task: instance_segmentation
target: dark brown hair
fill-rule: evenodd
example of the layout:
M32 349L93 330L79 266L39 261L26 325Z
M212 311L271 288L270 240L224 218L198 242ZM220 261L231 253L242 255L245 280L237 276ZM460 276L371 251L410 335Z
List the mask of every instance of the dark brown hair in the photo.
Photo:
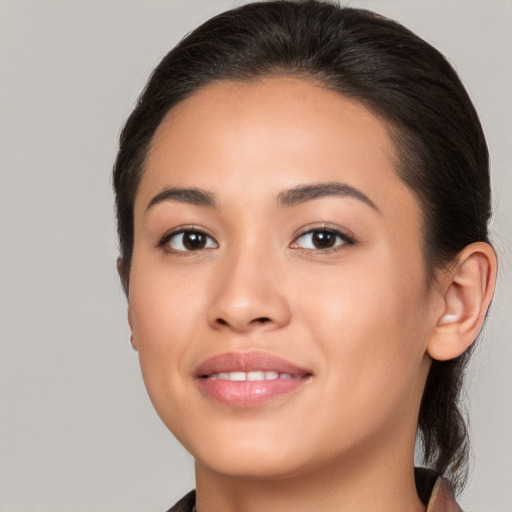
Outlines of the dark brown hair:
M466 245L478 241L488 242L487 226L490 216L490 194L487 146L477 114L457 74L443 56L430 45L398 23L368 11L342 7L319 0L291 1L253 2L212 18L184 38L157 66L122 132L113 176L116 199L122 282L127 292L134 235L133 206L148 150L155 131L169 110L202 87L219 80L257 80L263 77L286 75L311 79L343 95L357 100L386 121L398 153L397 174L418 196L423 211L423 236L426 274L430 281L435 278L435 270L449 264ZM460 406L460 395L469 351L451 361L433 361L420 408L418 433L426 465L451 479L456 488L465 483L468 440L466 424Z

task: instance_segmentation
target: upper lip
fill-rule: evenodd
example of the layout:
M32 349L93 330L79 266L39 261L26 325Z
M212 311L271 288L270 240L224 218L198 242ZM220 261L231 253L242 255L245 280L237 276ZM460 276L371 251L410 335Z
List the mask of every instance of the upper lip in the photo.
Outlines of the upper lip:
M256 351L250 352L227 352L213 356L200 363L194 373L196 377L205 377L215 373L226 372L274 371L289 374L295 377L310 375L312 372L297 366L283 358L267 352Z

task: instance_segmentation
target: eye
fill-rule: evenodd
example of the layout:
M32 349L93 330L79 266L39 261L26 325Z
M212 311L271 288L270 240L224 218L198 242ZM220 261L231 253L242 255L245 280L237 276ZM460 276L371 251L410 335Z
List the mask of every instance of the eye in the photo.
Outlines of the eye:
M168 234L160 241L159 246L163 247L170 252L189 252L198 251L206 249L218 248L218 244L208 235L202 231L199 230L187 229Z
M330 229L324 228L326 229L312 229L296 238L292 244L292 248L297 248L320 251L337 250L335 249L346 244L351 245L355 243L354 240L338 230Z

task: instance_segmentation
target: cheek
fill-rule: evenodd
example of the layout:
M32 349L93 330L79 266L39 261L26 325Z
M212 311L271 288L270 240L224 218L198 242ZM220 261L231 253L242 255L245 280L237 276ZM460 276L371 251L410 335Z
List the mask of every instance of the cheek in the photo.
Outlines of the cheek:
M134 257L130 282L129 303L133 330L140 349L149 350L164 350L179 346L179 339L192 329L194 318L201 306L202 300L202 288L195 285L190 275L180 275L151 255L144 255L140 258Z
M167 272L158 271L158 266L148 263L149 259L142 259L147 263L143 265L135 259L133 264L130 285L129 303L132 331L139 357L143 377L150 397L158 411L160 402L164 403L169 400L169 392L180 397L180 387L187 375L186 367L187 341L193 338L195 330L197 313L201 300L200 295L188 293L189 287L184 288Z
M176 434L182 430L186 431L192 427L188 424L187 404L183 397L189 396L186 384L190 379L187 368L187 339L190 339L193 322L186 316L192 314L191 308L183 304L179 293L170 292L164 279L153 280L147 274L141 282L136 275L130 287L130 311L133 322L133 334L137 349L142 376L149 397L155 410L165 425Z
M383 251L372 256L373 265L367 260L353 265L331 269L326 274L307 281L308 294L302 294L302 309L304 318L308 318L313 335L324 344L325 354L329 359L328 370L336 374L332 378L341 380L343 385L357 390L363 395L375 393L375 387L387 386L395 389L400 393L415 380L424 358L429 327L426 306L428 299L424 278L421 256L407 260Z

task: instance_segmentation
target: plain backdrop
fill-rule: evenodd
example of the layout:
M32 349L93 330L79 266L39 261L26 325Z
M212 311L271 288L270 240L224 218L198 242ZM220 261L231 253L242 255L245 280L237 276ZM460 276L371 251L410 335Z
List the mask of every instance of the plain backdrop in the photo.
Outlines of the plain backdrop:
M117 254L110 173L116 150L118 133L153 67L184 34L213 14L244 2L189 0L0 0L0 512L132 512L144 510L162 512L193 486L193 462L158 419L147 398L139 371L137 357L131 350L126 322L126 304L114 269ZM349 5L369 7L404 23L444 52L458 69L479 111L489 144L492 162L495 213L492 232L500 257L500 281L487 327L474 359L468 391L474 453L472 477L460 502L470 512L512 512L512 281L511 277L512 201L512 4L510 0L360 0Z

